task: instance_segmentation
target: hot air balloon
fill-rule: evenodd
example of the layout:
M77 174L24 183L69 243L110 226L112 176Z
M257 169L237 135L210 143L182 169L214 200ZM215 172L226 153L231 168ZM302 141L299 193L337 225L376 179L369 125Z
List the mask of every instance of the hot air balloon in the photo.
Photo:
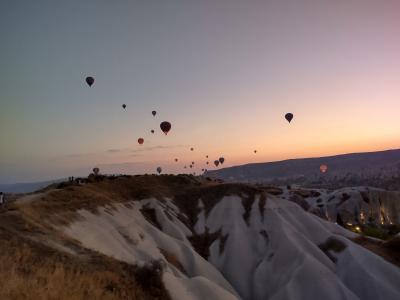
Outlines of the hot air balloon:
M171 128L171 123L170 123L166 121L165 121L161 123L160 126L161 130L166 134L164 135L167 135Z
M220 163L223 164L225 159L222 157L220 157L219 160Z
M206 164L208 165L209 163L207 160Z
M204 171L204 169L200 169L202 170L203 173Z
M194 148L192 147L189 149L192 151L194 151Z
M323 163L320 167L320 171L323 173L326 173L328 169L328 166L324 164Z
M98 176L96 175L98 175L100 170L98 169L100 168L97 167L93 168L93 171L94 175Z
M254 153L257 153L257 150L254 150Z
M141 146L144 142L144 139L143 138L139 138L138 141L138 142Z
M153 117L154 115L155 117L157 112L153 110L152 113Z
M175 162L178 162L178 158L175 158Z
M191 168L194 166L190 165L188 166Z
M153 135L155 131L153 130L151 130L151 132Z
M188 166L184 166L184 169L188 168L186 167Z
M285 119L290 123L291 122L293 118L293 114L291 113L286 113L285 115Z
M88 78L87 76L85 80L86 82L89 86L90 87L93 85L95 80L94 81L94 77L88 76Z
M207 158L210 156L206 155L206 159Z
M123 109L126 109L126 104L124 104L122 105Z
M159 175L162 171L162 168L161 167L157 167L157 171Z
M193 165L196 163L193 161L192 164Z
M217 168L219 164L219 160L215 160L214 163Z

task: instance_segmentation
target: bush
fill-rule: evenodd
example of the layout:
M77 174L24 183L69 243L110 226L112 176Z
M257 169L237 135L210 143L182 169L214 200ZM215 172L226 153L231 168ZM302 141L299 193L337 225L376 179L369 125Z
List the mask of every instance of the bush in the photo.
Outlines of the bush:
M388 232L382 228L369 226L367 226L362 228L362 231L364 235L383 240L387 240L390 236Z

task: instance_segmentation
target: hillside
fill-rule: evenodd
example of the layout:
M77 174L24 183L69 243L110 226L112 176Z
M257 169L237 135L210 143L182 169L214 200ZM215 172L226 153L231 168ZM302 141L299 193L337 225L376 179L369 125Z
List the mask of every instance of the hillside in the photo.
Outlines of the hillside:
M218 178L232 182L245 182L279 184L299 184L307 186L337 188L363 185L395 190L400 190L400 149L375 152L358 153L316 158L293 159L275 162L249 164L240 166L236 166L217 170L208 171L206 175L214 178ZM324 175L320 171L320 166L324 164L328 166L328 171Z
M223 184L184 175L148 176L97 177L83 184L65 183L16 200L0 212L0 233L2 241L0 248L0 275L8 280L0 288L0 299L134 299L368 299L398 299L400 295L400 269L386 260L354 242L359 235L302 209L298 204L273 194L273 190L245 184Z

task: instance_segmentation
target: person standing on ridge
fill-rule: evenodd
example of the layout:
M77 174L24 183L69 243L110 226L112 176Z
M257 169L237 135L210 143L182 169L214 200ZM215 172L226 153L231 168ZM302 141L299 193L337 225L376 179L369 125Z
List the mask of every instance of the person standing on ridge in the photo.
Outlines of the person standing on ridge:
M3 206L5 202L4 201L4 196L3 192L0 192L0 207L4 207Z

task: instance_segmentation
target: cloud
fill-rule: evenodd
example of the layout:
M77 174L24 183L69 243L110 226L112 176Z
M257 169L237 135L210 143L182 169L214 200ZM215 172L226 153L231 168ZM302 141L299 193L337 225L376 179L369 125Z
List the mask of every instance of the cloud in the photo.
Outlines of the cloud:
M120 148L115 148L109 149L104 152L112 154L115 153L121 153L125 152L132 153L132 154L137 153L153 151L163 149L172 149L176 148L189 147L188 145L170 145L168 146L159 145L155 146L140 147L139 149L124 148L118 149ZM136 155L132 155L130 156L134 156Z
M188 147L185 145L177 145L165 146L160 145L156 146L144 147L140 149L137 149L131 150L131 153L135 153L144 152L152 151L162 149L172 149L177 148Z
M95 155L95 153L75 153L73 154L69 154L63 155L59 157L56 157L56 159L61 158L75 158L86 157Z
M108 153L116 153L124 151L123 149L110 149L105 151Z

